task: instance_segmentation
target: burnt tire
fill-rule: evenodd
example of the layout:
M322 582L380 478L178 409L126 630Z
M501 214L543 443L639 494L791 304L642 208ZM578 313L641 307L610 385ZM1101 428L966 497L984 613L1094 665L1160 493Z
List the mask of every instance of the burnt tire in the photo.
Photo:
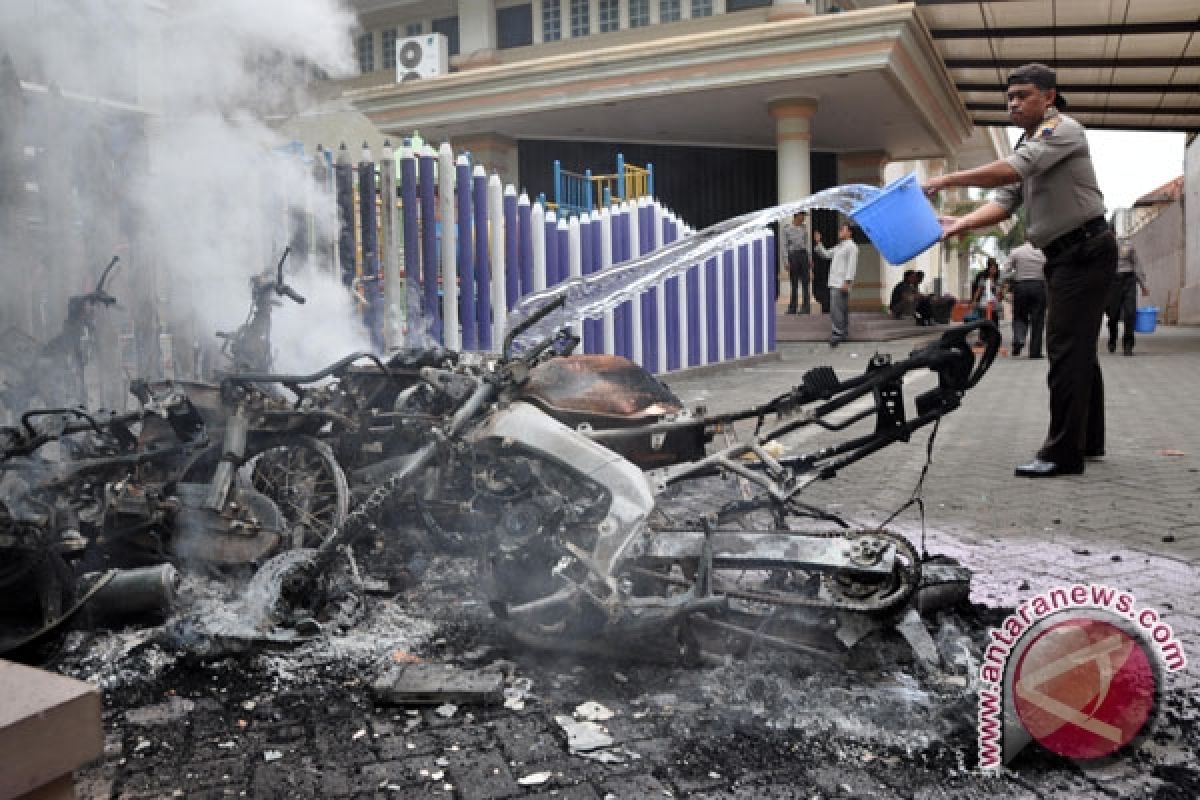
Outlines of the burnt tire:
M243 468L252 487L275 503L288 525L285 547L316 547L344 524L349 508L350 494L346 477L332 450L326 443L310 436L298 435L254 454Z

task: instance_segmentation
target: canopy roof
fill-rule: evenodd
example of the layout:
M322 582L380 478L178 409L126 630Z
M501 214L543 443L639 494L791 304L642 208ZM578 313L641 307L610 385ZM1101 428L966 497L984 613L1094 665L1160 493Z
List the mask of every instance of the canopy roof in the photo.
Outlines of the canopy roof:
M1038 60L1057 68L1059 88L1069 104L1068 113L1090 128L1178 131L1200 131L1200 2L1189 0L916 0L919 15L927 26L974 123L984 126L1009 125L1003 96L1006 76L1014 67Z

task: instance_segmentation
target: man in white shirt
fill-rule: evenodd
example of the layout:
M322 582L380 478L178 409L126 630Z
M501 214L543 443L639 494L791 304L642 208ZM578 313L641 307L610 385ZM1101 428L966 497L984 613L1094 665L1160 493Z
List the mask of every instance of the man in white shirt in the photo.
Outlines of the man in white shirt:
M838 229L838 243L832 248L826 248L821 242L821 235L819 231L812 232L816 252L831 261L827 283L830 291L830 311L832 326L830 344L835 347L847 338L849 321L848 317L849 295L856 274L858 254L858 246L854 243L851 225L847 222L843 222Z

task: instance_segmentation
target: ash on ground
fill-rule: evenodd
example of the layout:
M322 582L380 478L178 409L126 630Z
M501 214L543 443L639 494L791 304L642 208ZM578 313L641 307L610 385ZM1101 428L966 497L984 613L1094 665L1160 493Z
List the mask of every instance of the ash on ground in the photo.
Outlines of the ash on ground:
M1110 763L1086 767L1042 754L1022 754L1014 771L988 778L976 773L975 693L971 677L988 628L1006 612L973 607L939 615L930 626L949 668L922 671L903 651L882 646L859 666L838 668L821 659L768 651L703 667L644 663L527 650L503 638L481 597L472 559L444 557L420 565L421 579L398 592L347 591L330 619L303 641L283 642L211 635L238 601L236 586L191 576L182 590L184 612L156 628L70 634L49 666L103 688L107 742L104 760L79 774L80 797L402 797L739 798L784 797L1076 797L1085 796L1194 797L1200 789L1200 772L1187 755L1200 749L1196 695L1167 691L1156 733L1137 748ZM395 705L381 700L371 685L382 672L406 662L498 671L504 675L502 702ZM398 566L376 557L364 582L387 586ZM587 751L578 744L581 728L587 727Z

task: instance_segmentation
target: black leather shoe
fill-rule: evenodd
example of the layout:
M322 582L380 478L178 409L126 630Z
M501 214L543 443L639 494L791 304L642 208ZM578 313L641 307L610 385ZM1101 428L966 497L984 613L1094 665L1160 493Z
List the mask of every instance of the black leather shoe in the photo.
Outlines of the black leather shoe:
M1115 353L1116 349L1117 343L1115 338L1110 338L1107 344L1107 348L1109 353Z
M1011 353L1013 357L1017 357L1021 355L1022 349L1022 345L1014 344Z
M1124 356L1131 357L1135 354L1132 347L1126 347L1123 351Z
M1030 359L1043 359L1044 357L1042 354L1038 353L1037 354L1031 353L1029 356Z
M1073 465L1061 465L1056 463L1035 458L1032 462L1015 467L1014 475L1022 477L1052 477L1060 475L1074 475L1083 474L1084 470L1083 464Z

